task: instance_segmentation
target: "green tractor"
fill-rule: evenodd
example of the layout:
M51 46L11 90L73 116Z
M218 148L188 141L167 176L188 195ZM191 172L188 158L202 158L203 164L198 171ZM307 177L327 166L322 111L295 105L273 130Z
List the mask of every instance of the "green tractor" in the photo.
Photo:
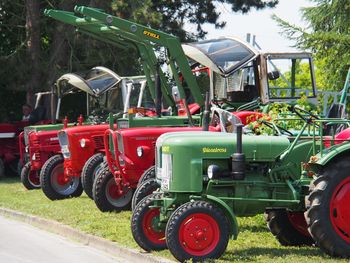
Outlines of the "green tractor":
M191 258L195 261L210 258L219 258L225 251L230 237L236 240L239 230L236 216L253 216L260 213L265 213L269 229L282 245L295 246L315 244L328 254L335 257L350 257L350 211L349 207L350 195L350 145L347 141L350 136L349 128L337 134L333 131L331 136L324 136L324 127L328 124L348 124L345 119L322 119L301 108L293 107L294 113L305 122L298 136L282 135L284 130L273 123L266 123L276 130L277 136L256 136L242 133L242 125L238 125L235 133L216 133L204 132L170 133L162 135L156 142L156 179L161 186L159 190L141 200L133 211L131 222L132 233L135 240L146 251L158 250L168 248L177 260L183 261ZM306 130L312 135L304 136Z

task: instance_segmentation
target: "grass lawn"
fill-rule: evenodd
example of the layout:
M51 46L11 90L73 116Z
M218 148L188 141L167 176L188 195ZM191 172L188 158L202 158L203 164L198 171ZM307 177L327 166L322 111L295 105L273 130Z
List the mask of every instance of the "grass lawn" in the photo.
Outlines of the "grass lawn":
M8 208L39 216L45 218L55 220L78 229L84 232L98 236L117 242L122 245L134 248L138 248L132 237L130 229L130 222L131 212L127 211L119 213L102 213L96 207L93 201L84 194L78 198L56 201L51 201L46 198L41 190L36 190L28 191L23 187L18 178L6 178L0 181L0 207ZM237 241L230 241L226 252L221 259L214 262L308 262L349 262L346 260L333 259L321 252L318 248L312 247L284 247L279 245L267 228L262 215L254 217L239 218L240 232ZM168 250L155 253L156 255L174 259Z

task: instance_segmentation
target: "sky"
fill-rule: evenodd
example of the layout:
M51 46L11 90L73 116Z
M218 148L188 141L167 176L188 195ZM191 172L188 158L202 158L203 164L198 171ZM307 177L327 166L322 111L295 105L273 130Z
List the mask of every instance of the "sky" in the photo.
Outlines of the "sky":
M246 38L246 34L249 33L256 36L256 41L263 50L268 51L292 51L297 49L291 47L294 43L280 34L281 29L274 20L272 20L271 15L275 14L284 20L302 27L306 27L305 23L302 19L300 9L302 7L312 6L312 2L305 0L280 0L278 5L275 8L256 11L254 8L247 14L236 13L232 12L229 6L221 4L217 6L222 14L220 18L221 21L227 21L226 25L224 29L215 29L215 27L207 24L202 27L208 32L206 39L216 38L222 36L235 36L245 40Z

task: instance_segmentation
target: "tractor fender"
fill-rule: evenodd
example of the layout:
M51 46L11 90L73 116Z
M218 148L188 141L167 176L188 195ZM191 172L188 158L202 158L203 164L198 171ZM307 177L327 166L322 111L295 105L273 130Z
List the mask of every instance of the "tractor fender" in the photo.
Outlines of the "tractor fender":
M324 166L330 162L332 160L337 157L345 155L350 154L350 143L345 143L347 144L341 144L335 145L321 152L314 156L311 156L309 163L312 165L313 164Z
M210 201L221 208L228 219L230 223L231 233L233 239L236 240L238 235L238 223L235 215L231 208L223 201L215 196L209 195L204 196Z

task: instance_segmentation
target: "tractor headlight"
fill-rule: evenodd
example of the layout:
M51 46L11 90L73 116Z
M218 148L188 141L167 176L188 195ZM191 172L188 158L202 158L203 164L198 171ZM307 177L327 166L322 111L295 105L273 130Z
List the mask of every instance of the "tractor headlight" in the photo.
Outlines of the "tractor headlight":
M65 131L62 131L58 132L58 138L61 149L62 154L64 158L70 158L70 154L69 145L68 136L66 132Z
M215 165L210 165L207 170L208 178L211 179L217 179L219 175L220 171L220 170L219 166Z
M121 134L117 132L117 143L118 149L120 153L124 153L124 151L123 138ZM115 145L114 147L115 149L113 150L116 150Z
M84 138L80 140L80 146L83 148L87 147L89 143L89 140Z
M172 176L172 155L163 153L161 159L162 157L162 162L161 177L161 189L164 190L169 190L170 180L171 182Z
M138 157L142 157L144 153L144 150L142 146L138 146L140 147L137 147L137 155Z
M86 145L86 140L85 139L81 139L80 141L80 145L83 149Z

